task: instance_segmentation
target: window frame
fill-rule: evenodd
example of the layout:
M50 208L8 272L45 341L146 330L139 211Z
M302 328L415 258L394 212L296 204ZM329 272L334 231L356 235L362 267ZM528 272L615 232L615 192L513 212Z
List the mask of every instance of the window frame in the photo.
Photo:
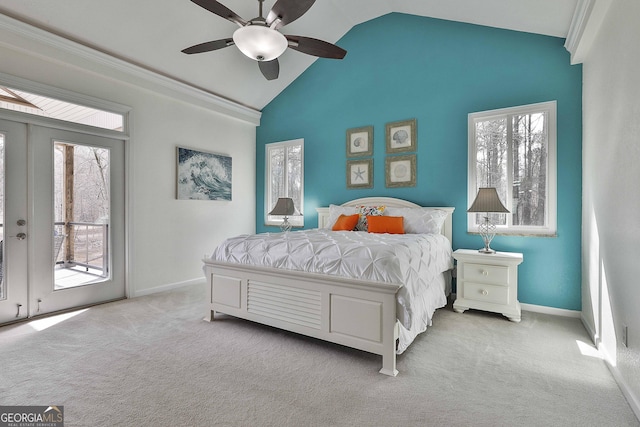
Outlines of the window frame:
M285 218L278 216L273 216L269 215L270 210L274 207L277 200L271 200L271 159L270 150L274 149L285 148L285 176L289 175L287 168L287 163L286 159L287 147L299 145L301 149L300 182L301 182L301 206L295 206L300 211L300 215L293 215L288 218L290 224L294 227L304 227L303 207L304 205L304 138L265 144L265 186L264 209L264 225L271 226L280 226ZM285 191L288 195L288 180L285 180Z
M8 109L0 108L0 117L10 120L22 121L53 128L123 140L129 140L131 123L132 108L124 105L62 89L57 88L0 72L0 86L4 86L66 103L82 106L120 116L122 117L122 129L116 130L55 118Z
M545 102L473 113L468 114L468 189L467 206L471 206L476 196L479 187L476 174L477 160L476 133L476 123L496 119L507 119L507 131L508 150L507 161L507 200L501 200L509 211L513 211L513 162L512 149L513 116L540 113L545 113L547 118L546 124L547 134L547 166L545 217L545 225L541 226L512 225L512 215L507 214L506 225L496 225L496 234L503 235L544 236L557 236L557 101ZM467 214L467 232L472 233L478 233L478 225L475 221L476 214Z

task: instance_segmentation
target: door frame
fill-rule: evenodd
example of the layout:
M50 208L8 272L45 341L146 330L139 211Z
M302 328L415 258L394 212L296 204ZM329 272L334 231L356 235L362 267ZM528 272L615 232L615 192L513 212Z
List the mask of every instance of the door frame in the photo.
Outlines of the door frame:
M5 184L4 201L3 248L2 261L2 283L4 298L0 303L3 307L0 311L0 323L7 321L19 321L29 318L29 289L28 285L29 255L29 239L16 239L19 233L26 233L28 238L30 233L29 227L28 164L28 150L26 145L28 134L28 125L20 122L1 120L0 129L4 137L4 180ZM24 286L8 286L12 283L18 283L24 281ZM21 220L27 220L26 224L21 226L17 223ZM15 183L11 186L6 186L7 181ZM11 305L15 310L15 317L11 312ZM7 204L7 199L12 202ZM24 146L19 145L24 142Z
M125 234L124 183L124 143L122 139L109 138L33 125L28 125L28 195L29 206L27 220L29 229L28 310L30 317L48 313L57 312L120 299L127 296L124 272L126 251L124 245ZM100 147L109 151L109 232L108 245L109 263L111 270L107 277L91 285L87 284L65 288L58 288L55 269L51 262L53 239L52 229L55 219L54 208L53 181L48 186L46 176L53 176L54 160L54 143L70 143L77 146L92 147Z
M123 131L117 131L64 121L0 108L0 119L32 125L114 139L123 141L124 150L124 266L125 298L130 298L133 292L131 288L132 234L132 219L133 215L131 211L132 201L133 175L131 158L132 154L130 133L132 114L132 107L112 102L35 82L0 72L0 85L7 86L60 100L120 114L123 118Z

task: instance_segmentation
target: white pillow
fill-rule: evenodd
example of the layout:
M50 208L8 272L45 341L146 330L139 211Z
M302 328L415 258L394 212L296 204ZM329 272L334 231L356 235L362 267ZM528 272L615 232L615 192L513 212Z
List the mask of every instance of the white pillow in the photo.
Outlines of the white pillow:
M351 215L359 213L359 208L352 206L342 206L330 204L329 209L329 217L326 223L325 228L331 229L341 214L347 215Z
M404 217L404 229L406 234L439 234L447 216L447 212L443 210L439 209L421 207L415 208L397 208L387 207L384 215L395 216L400 216Z

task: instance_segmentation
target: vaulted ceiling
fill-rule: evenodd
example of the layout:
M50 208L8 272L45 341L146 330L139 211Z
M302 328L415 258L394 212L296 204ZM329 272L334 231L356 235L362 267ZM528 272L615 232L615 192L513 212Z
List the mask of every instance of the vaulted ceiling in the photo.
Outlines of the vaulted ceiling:
M187 0L120 0L98 1L76 0L1 0L0 13L184 83L258 110L264 107L317 59L289 49L280 57L280 78L267 82L260 72L256 63L242 54L235 47L194 55L184 55L180 50L198 43L230 37L238 26ZM313 37L335 43L355 25L392 12L397 12L566 38L578 0L319 0L301 18L282 28L283 34ZM227 7L246 20L258 17L258 0L219 0ZM264 4L265 16L276 0L265 0Z

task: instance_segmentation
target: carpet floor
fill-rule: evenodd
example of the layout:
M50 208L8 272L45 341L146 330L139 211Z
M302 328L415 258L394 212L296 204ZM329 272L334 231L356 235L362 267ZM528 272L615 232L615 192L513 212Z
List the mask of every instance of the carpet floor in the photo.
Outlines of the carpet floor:
M213 324L202 321L206 309L204 285L195 285L168 292L96 306L88 309L0 328L0 405L64 405L65 426L555 426L640 426L638 421L578 319L523 312L521 324L512 323L500 316L473 310L458 315L449 306L435 312L434 325L418 338L397 361L398 377L393 378L378 374L381 357L222 315Z

